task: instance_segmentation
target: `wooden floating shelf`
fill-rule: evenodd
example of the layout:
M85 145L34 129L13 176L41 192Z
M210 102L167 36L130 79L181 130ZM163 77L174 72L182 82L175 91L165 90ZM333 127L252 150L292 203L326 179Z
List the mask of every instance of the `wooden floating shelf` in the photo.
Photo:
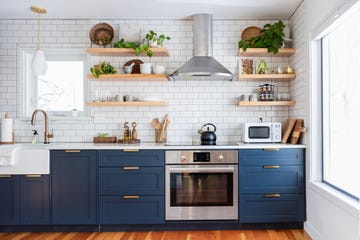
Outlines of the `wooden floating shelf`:
M238 106L294 106L296 103L296 101L239 101L238 104Z
M292 80L296 78L296 75L294 74L239 74L239 80L257 80L266 79L283 80Z
M87 102L86 105L89 106L127 106L131 107L140 106L167 106L168 104L168 102L164 101L132 101L130 102Z
M92 74L87 74L87 78L101 81L102 80L109 80L128 81L139 81L137 80L146 81L169 81L169 79L167 75L165 74L101 74L100 73L99 78L95 78Z
M130 48L87 48L87 53L94 56L136 56L134 50ZM150 48L153 52L153 57L165 57L169 56L168 50L165 48ZM145 57L147 53L143 52L138 56L141 57Z
M295 49L293 48L280 48L277 54L269 53L268 54L267 48L248 48L244 53L243 49L239 49L238 54L238 56L255 57L269 57L273 56L278 57L287 57L291 56L295 53Z

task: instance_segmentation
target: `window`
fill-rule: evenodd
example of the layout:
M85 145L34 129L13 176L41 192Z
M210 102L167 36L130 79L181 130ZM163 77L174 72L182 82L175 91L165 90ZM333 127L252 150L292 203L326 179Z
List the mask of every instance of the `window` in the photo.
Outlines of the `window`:
M26 51L25 70L25 94L24 103L26 116L30 116L35 109L39 108L44 110L53 115L64 116L70 116L73 109L75 109L81 113L84 111L84 95L86 87L85 81L86 57L85 51L79 51L63 49L61 51L49 50L45 50L48 67L47 73L42 76L34 76L31 70L31 64L33 51Z
M360 60L359 62L360 50L360 13L358 11L348 17L335 27L321 39L322 49L322 124L323 138L322 142L323 152L323 182L327 183L340 190L356 198L359 198L359 177L360 173L359 156L359 100Z

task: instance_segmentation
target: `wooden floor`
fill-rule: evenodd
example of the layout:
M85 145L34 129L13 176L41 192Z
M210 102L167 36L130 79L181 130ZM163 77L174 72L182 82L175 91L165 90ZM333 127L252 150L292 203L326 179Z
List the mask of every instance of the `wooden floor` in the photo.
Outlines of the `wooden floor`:
M148 232L94 232L96 233L88 232L48 233L10 233L0 232L0 239L3 240L312 240L303 230L220 230L215 230L213 231L170 231Z

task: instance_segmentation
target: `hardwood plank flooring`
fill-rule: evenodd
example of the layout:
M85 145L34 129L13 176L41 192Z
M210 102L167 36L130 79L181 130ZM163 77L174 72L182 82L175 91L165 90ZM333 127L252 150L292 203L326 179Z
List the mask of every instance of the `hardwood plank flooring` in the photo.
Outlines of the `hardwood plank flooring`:
M32 233L24 232L20 233L6 232L0 232L0 239L3 240L312 240L304 230L293 229L295 230L225 230L203 231L165 231L143 232L63 232L50 232Z

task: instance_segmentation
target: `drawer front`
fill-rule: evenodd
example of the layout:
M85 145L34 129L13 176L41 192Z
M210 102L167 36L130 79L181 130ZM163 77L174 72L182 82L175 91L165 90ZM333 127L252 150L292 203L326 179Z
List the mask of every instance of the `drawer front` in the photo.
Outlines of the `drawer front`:
M101 196L99 201L100 213L100 224L165 224L164 196Z
M247 149L245 150L239 150L239 165L304 165L304 149Z
M164 195L164 167L125 167L121 168L99 168L99 195L116 195L129 194L152 195Z
M240 205L239 210L239 221L242 223L272 222L300 222L305 221L305 202L303 194L279 194L279 197L264 197L264 195L240 195L239 201Z
M144 150L136 151L114 150L103 150L99 152L99 166L108 167L133 166L164 166L164 151L158 150Z
M265 165L263 166L239 166L239 190L240 194L259 194L276 192L277 193L304 193L304 166L288 165Z

